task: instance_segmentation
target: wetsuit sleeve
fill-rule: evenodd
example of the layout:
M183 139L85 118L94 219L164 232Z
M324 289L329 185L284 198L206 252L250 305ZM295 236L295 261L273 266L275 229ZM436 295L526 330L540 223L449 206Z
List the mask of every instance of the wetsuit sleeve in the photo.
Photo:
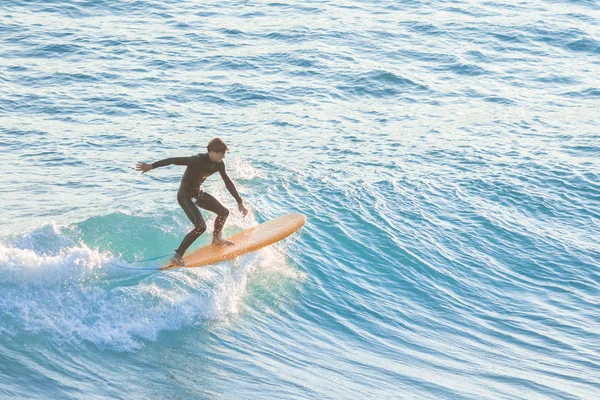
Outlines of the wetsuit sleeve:
M224 163L221 162L221 166L219 168L219 172L223 181L224 181L226 187L233 197L234 197L238 204L241 204L243 201L238 192L235 186L231 180L226 172Z
M158 161L151 164L153 169L165 166L172 165L183 165L190 166L193 161L193 157L175 157L173 158L169 158Z

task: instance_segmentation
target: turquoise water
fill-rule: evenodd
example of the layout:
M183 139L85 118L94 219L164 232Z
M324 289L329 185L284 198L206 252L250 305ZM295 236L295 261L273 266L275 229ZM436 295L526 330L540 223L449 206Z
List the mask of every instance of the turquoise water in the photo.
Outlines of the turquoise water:
M199 1L7 0L0 4L0 205L0 398L17 399L600 399L600 24L600 4L595 0L522 2L340 1L229 2ZM196 154L216 135L228 141L227 169L251 212L243 219L217 175L207 181L206 188L232 210L225 230L228 235L280 215L298 211L309 218L302 231L277 245L213 267L163 273L119 268L154 268L159 262L135 262L170 253L191 227L175 198L182 167L171 166L142 175L134 170L135 162ZM210 230L194 246L207 243L215 216L205 213Z

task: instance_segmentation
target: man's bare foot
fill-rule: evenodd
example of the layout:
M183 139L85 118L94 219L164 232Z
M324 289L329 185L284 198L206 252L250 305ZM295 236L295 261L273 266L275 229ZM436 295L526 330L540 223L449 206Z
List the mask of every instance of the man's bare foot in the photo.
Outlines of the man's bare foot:
M180 267L184 267L184 262L181 254L175 253L175 254L170 260L171 264Z
M212 244L214 245L225 246L234 245L235 243L229 240L221 238L213 237L213 239Z

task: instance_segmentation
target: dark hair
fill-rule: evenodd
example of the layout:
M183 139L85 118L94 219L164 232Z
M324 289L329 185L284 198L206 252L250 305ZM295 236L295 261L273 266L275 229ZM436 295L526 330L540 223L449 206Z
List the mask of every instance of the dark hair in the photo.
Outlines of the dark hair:
M222 139L218 138L215 138L208 142L207 149L210 153L211 151L219 153L224 153L229 150L228 146L226 144Z

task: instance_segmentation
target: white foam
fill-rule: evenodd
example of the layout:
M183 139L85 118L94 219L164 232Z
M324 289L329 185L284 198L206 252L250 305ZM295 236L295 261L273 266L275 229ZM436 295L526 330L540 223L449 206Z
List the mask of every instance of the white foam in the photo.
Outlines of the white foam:
M250 180L256 178L264 177L263 171L255 167L249 162L247 160L238 158L234 158L226 161L228 171L231 171L232 179L239 180Z
M33 286L54 286L69 281L86 279L93 276L92 272L101 268L108 258L107 256L83 246L64 249L55 255L40 255L33 250L8 247L0 244L0 283L4 284L11 283Z
M249 281L256 275L272 275L288 279L302 279L302 275L289 266L282 251L272 246L233 261L209 267L169 272L133 271L116 267L112 263L134 268L136 264L129 264L108 252L100 252L61 236L56 226L28 235L29 239L14 240L12 245L0 244L0 318L3 322L0 337L19 335L24 332L42 336L57 343L79 346L91 342L99 348L117 351L132 351L141 347L145 342L158 340L162 332L177 330L200 323L208 319L227 323L232 316L238 315L245 300ZM255 224L249 216L243 222L239 216L232 221L233 225L246 227ZM53 244L42 252L36 250L48 237ZM18 248L13 244L18 244L27 248ZM128 285L121 285L125 278ZM36 234L39 238L30 240Z
M36 251L37 253L54 254L67 247L75 245L73 240L60 232L60 226L54 221L52 221L31 232L21 236L13 238L9 243L12 246L21 249L28 249Z
M163 330L175 330L195 323L211 315L211 298L196 281L191 284L185 274L167 276L163 273L142 276L135 285L119 286L119 279L125 274L140 274L136 271L112 269L108 263L114 257L82 247L68 249L56 256L41 256L32 251L7 247L0 245L0 287L3 293L0 299L0 320L6 321L0 335L17 335L21 332L40 334L58 343L81 344L91 342L101 349L124 351L137 349L147 340L154 341Z

